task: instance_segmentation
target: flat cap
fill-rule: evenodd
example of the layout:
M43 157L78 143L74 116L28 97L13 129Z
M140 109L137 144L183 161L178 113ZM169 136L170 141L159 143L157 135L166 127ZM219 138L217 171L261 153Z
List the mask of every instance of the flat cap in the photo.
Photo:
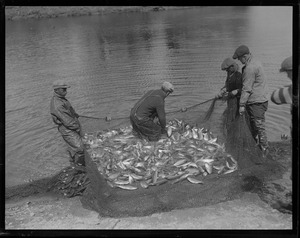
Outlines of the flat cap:
M226 58L223 62L221 66L221 69L224 70L225 70L231 66L236 64L234 60L231 58Z
M64 88L69 88L71 87L67 84L66 83L64 80L57 80L53 82L53 89Z
M250 52L248 47L244 45L242 45L238 47L235 51L234 56L233 54L233 59L237 59L239 57L243 56L245 54L249 54Z
M289 70L292 70L293 66L292 68L293 64L292 66L292 56L291 56L287 58L281 63L281 67L279 71L282 72Z
M170 92L168 91L173 92L174 91L174 87L170 82L164 81L166 82L163 82L162 86L162 90L166 91L164 92Z

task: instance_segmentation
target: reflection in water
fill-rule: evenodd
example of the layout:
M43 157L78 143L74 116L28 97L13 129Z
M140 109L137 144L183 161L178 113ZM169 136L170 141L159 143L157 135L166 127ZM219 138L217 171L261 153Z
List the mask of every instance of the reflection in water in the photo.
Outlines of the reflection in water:
M167 45L169 49L179 49L180 47L180 45L177 39L177 37L180 37L180 34L176 34L175 29L176 28L166 28L165 31L166 35ZM176 29L178 29L177 27Z
M98 16L19 21L15 22L6 22L6 102L6 139L6 186L21 183L30 176L35 177L52 174L68 163L63 141L54 126L49 113L49 105L52 94L52 83L56 78L64 79L71 84L67 97L79 114L99 117L126 118L135 102L148 90L158 88L165 79L175 84L175 93L166 99L166 111L172 111L202 102L213 97L224 84L226 75L219 67L225 58L232 56L235 48L241 44L247 44L254 55L264 63L266 75L269 79L269 91L290 83L289 79L277 71L281 61L292 53L291 7L269 7L265 8L257 7L197 7L191 9L157 12L121 14ZM290 118L290 105L275 105L270 102L267 114L267 130L270 140L280 140L280 134L289 132ZM107 124L95 120L81 119L84 125L94 124L97 129L104 129Z

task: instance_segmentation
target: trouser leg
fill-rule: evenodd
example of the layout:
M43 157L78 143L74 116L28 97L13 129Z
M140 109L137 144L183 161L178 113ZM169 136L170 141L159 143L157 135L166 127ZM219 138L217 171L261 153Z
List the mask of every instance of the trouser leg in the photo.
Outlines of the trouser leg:
M268 147L268 142L265 127L265 113L268 107L268 102L263 102L265 103L258 103L247 105L246 110L247 108L248 116L249 114L251 132L253 137L257 142L259 145L261 149L266 150Z
M130 118L130 123L131 121L133 135L141 139L143 139L143 137L138 128L136 124L137 123L133 115L131 115Z
M261 119L256 119L255 122L255 127L257 128L258 142L261 148L267 149L268 147L268 142L266 133L265 128L265 120Z
M61 126L59 129L60 133L61 133L63 138L67 144L68 146L68 151L71 158L70 160L75 163L78 164L85 165L84 154L84 146L81 139L80 133L78 133L75 131L67 129Z
M257 136L258 134L257 129L255 123L255 116L254 116L250 106L247 106L247 111L249 118L249 125L250 131L252 135L252 136L257 144L259 143L258 140Z
M137 132L140 136L140 137L145 138L150 141L157 141L160 139L161 135L161 126L160 126L155 123L149 118L144 119L142 120L138 120L132 116L130 117L133 128L133 130Z

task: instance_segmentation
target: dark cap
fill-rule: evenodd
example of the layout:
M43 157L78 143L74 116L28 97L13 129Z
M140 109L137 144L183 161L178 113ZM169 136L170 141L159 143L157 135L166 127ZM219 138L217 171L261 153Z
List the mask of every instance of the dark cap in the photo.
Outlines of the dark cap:
M225 70L231 66L236 64L234 60L231 58L226 58L223 62L221 66L221 69L224 70Z
M248 47L244 45L242 45L238 47L235 51L234 56L233 54L233 59L237 59L237 58L242 56L246 54L249 54L250 52Z
M292 70L293 66L292 68L292 56L291 56L287 58L281 63L281 67L279 71L282 72L289 70Z

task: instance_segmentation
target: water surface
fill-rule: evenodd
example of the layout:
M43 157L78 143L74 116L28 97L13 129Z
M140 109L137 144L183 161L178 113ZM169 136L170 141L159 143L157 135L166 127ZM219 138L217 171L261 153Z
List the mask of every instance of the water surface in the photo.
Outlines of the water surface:
M220 70L222 60L233 55L235 49L242 44L248 45L253 55L263 63L270 93L276 88L292 83L285 75L278 72L282 60L292 54L292 7L197 7L189 9L142 13L127 13L99 16L15 21L6 23L6 87L5 122L6 158L6 186L19 184L30 178L35 179L53 174L68 165L65 143L54 126L49 113L49 106L52 95L52 82L57 79L64 79L71 85L67 97L75 109L79 114L98 117L126 118L135 102L148 90L158 88L164 80L171 81L175 86L175 93L166 99L166 110L172 111L201 102L213 97L224 84L226 73ZM278 141L282 133L289 134L290 119L290 105L276 105L269 101L269 109L266 115L268 137L270 141ZM107 128L107 123L94 120L80 119L86 131Z

